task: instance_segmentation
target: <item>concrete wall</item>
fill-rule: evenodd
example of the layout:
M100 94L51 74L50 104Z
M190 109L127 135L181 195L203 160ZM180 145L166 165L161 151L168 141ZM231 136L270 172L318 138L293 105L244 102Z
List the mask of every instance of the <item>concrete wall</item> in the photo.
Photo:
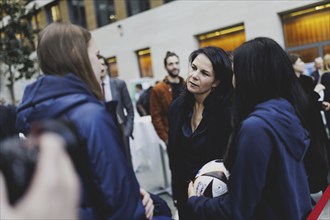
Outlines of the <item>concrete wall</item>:
M139 77L139 68L135 51L143 48L150 47L151 51L154 80L158 80L163 78L166 72L163 66L163 61L166 51L170 50L175 52L181 57L181 76L186 77L189 53L198 48L198 40L193 36L217 29L244 22L246 38L248 40L254 37L261 36L266 36L272 38L277 41L280 45L284 46L283 34L281 21L278 13L314 3L318 1L196 1L178 0L153 9L92 31L92 33L100 49L101 53L108 57L113 56L117 56L117 61L119 76L129 82Z

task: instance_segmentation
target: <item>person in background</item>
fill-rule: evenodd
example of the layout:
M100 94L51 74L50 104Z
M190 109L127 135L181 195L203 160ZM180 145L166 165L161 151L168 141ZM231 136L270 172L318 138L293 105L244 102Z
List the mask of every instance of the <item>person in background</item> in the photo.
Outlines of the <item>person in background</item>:
M136 103L136 107L138 112L140 116L143 116L150 115L150 100L151 92L153 88L153 86L150 86L148 89L144 90L140 97L139 98ZM155 84L156 85L159 81L156 81Z
M0 106L3 105L7 104L6 103L6 101L4 97L0 97Z
M150 86L148 89L144 90L142 94L140 96L136 103L137 112L138 112L140 116L143 116L150 115L150 99L151 91L153 88L153 86Z
M164 66L168 74L164 79L155 85L151 91L150 100L150 112L153 124L157 133L161 140L168 144L168 109L171 102L177 98L183 90L183 86L184 82L183 78L179 76L180 68L179 59L178 55L173 52L168 51L164 59Z
M168 149L169 161L172 177L172 182L173 200L178 209L180 219L192 219L193 217L186 206L188 197L186 188L187 189L189 181L193 180L199 169L208 162L215 159L222 159L225 151L231 130L231 124L232 72L231 63L229 58L225 51L216 47L205 47L192 52L189 58L188 76L186 80L186 86L183 94L176 99L170 106L169 111L169 140Z
M20 132L26 134L30 132L31 123L44 119L64 119L73 123L84 143L88 156L88 161L84 161L89 167L95 187L99 193L94 195L90 186L82 184L79 214L79 219L141 219L146 218L151 220L153 213L153 203L148 193L141 191L133 170L127 161L123 152L123 142L113 117L107 110L103 101L104 97L101 91L101 73L103 69L98 57L99 51L90 33L85 29L73 24L61 22L55 22L50 24L38 34L38 40L37 55L40 68L44 74L33 83L27 86L24 92L23 100L18 108L16 125Z
M141 83L139 83L135 85L135 95L134 99L135 97L135 103L139 98L140 96L143 92L144 91Z
M312 78L308 76L303 74L305 70L305 64L301 59L299 55L292 53L288 55L290 59L294 69L294 71L297 77L300 84L305 92L308 96L310 100L310 102L318 106L318 109L321 110L328 111L330 108L330 103L325 101L323 101L319 102L320 95L319 95L325 88L325 86L319 83L317 84L313 83L313 82Z
M323 61L322 57L318 57L314 59L314 64L315 70L311 73L311 77L312 77L315 84L316 84L320 83L321 77L323 73Z
M235 50L233 63L234 109L233 113L234 125L234 130L230 139L224 163L230 174L229 180L227 184L228 192L216 198L208 198L201 196L196 196L191 182L188 189L189 200L188 205L197 219L305 219L312 208L310 193L303 160L306 152L310 145L310 134L308 121L309 107L307 98L301 88L294 73L291 63L286 53L274 40L263 37L259 37L244 43Z
M326 54L323 59L324 59L324 73L321 78L321 84L325 86L324 93L324 101L330 103L330 54ZM330 142L330 110L325 112L326 121L327 127L328 137ZM328 146L328 152L330 152L330 143ZM329 159L330 161L330 158Z
M102 55L98 55L100 62L104 69L101 74L101 86L106 102L115 101L116 103L116 109L117 119L122 131L122 133L124 144L124 149L126 157L132 167L132 161L130 147L129 142L129 138L133 137L134 119L134 109L125 81L121 79L117 78L110 77L110 75L107 61Z
M312 80L309 76L303 75L305 64L297 54L289 54L290 60L293 66L294 71L303 90L307 97L309 102L309 106L311 110L310 113L306 119L307 120L311 121L311 126L314 126L315 134L311 137L315 137L311 141L311 146L308 150L306 154L305 160L305 166L307 171L309 183L311 193L316 193L322 190L323 191L325 190L328 183L327 179L328 171L328 159L326 155L327 149L329 145L329 141L327 138L326 128L323 122L320 110L325 112L329 111L330 103L325 101L318 101L320 97L319 93L324 90L325 87L321 84L317 84L314 88L314 84Z

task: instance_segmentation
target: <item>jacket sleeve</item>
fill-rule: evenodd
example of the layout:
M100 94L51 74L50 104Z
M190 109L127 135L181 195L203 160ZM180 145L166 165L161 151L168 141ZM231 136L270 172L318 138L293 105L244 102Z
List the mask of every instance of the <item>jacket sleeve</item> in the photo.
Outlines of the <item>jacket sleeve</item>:
M199 219L252 219L254 211L260 199L265 184L268 166L269 161L272 149L272 143L268 133L264 126L259 124L265 124L259 118L255 121L250 122L247 124L243 124L237 138L237 156L229 178L228 187L228 192L222 196L213 198L198 197L194 196L188 199L188 205L194 213Z
M82 107L79 113L75 112L75 121L77 121L80 132L86 143L89 158L89 162L94 181L103 196L103 202L108 209L109 213L109 218L118 219L130 219L138 217L144 218L144 209L140 198L139 185L133 171L129 166L122 150L122 142L119 131L114 122L112 117L104 110L99 108L95 108L90 104Z
M132 102L126 85L125 81L121 81L120 91L122 99L123 106L126 110L127 111L126 122L124 129L124 135L127 137L131 136L133 132L134 122L134 110Z
M172 198L173 200L177 200L178 191L177 193L178 186L177 182L181 181L180 180L180 176L178 171L179 167L178 161L177 157L179 156L175 151L175 147L177 144L178 140L174 137L176 132L174 131L175 127L174 125L175 123L175 119L177 115L174 115L173 107L173 103L171 104L169 108L168 115L169 123L169 127L168 144L167 149L169 161L169 165L171 170L171 174L172 194Z
M158 90L154 88L154 89L151 90L150 103L150 112L152 120L152 122L157 133L160 138L166 143L168 143L168 131L164 124L163 125L162 116L162 107L160 99L161 100L162 99L161 95Z

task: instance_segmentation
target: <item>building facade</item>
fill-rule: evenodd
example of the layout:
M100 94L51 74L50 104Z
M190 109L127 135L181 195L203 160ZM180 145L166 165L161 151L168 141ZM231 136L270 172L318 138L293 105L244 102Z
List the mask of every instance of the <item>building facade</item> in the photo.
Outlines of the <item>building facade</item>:
M330 1L321 1L317 0L305 1L217 1L177 0L173 1L159 0L61 0L55 1L37 0L28 2L30 4L39 3L39 7L31 19L35 28L36 32L52 21L69 21L82 26L90 30L102 54L109 59L111 74L125 80L129 85L142 77L150 77L152 81L161 80L166 74L163 63L163 59L167 51L173 51L180 56L181 72L182 77L187 77L188 59L189 54L197 48L209 45L219 46L228 51L232 51L244 41L260 36L269 37L275 40L288 51L300 53L306 62L311 62L315 57L330 53ZM134 86L130 86L131 92Z

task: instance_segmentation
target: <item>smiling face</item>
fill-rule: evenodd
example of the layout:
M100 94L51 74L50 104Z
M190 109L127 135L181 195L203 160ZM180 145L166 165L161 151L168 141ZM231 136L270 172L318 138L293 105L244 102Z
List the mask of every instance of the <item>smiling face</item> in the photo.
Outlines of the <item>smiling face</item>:
M178 77L180 70L179 58L176 56L171 56L167 58L165 67L167 71L170 76L176 78L174 77Z
M187 86L188 91L192 93L196 96L201 96L205 98L211 92L212 88L214 88L219 85L220 81L215 78L215 75L212 64L208 57L203 54L199 54L191 63L188 71Z

